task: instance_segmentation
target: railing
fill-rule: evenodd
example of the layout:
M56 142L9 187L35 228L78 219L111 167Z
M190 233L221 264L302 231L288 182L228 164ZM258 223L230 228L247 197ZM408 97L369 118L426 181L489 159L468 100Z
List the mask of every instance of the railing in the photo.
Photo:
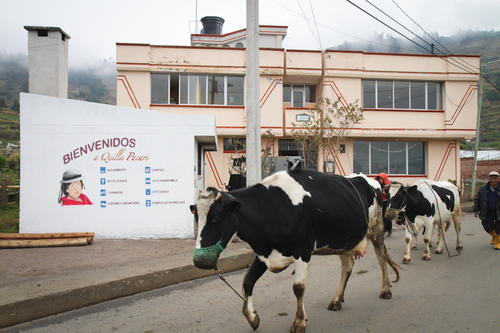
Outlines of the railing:
M15 189L19 190L20 188L20 186L16 185L7 185L7 181L5 180L1 180L0 183L0 203L3 204L7 204L8 202L9 195L14 195L19 193L19 191L12 193L8 193L8 190L11 189Z

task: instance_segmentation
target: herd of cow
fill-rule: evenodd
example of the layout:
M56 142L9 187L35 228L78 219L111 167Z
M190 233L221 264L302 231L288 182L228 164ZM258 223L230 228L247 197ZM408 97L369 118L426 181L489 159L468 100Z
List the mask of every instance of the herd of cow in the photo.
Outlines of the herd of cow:
M193 259L195 266L205 269L216 269L219 255L236 234L250 245L256 256L243 281L243 313L254 330L258 328L260 320L252 302L253 289L256 282L268 270L277 274L294 263L294 274L293 291L297 299L297 311L290 332L305 332L307 318L304 306L304 294L309 264L312 255L338 255L341 262L341 279L336 294L328 306L329 310L340 311L344 297L344 292L353 268L354 260L366 254L369 240L373 245L382 271L382 286L380 298L388 299L392 297L387 265L391 266L396 276L394 283L399 279L399 267L388 254L384 241L384 228L382 214L382 195L380 183L361 174L355 174L348 176L328 175L317 171L300 169L275 173L256 185L231 192L223 192L211 187L201 194L196 205L190 206L198 225L198 235ZM391 183L386 218L390 219L401 218L407 224L405 241L406 245L403 263L410 263L410 244L421 228L425 227L424 238L425 248L422 260L430 260L429 248L434 230L438 231L438 245L436 253L442 253L445 231L444 223L453 219L457 234L457 250L462 248L460 233L460 203L458 190L451 182L417 181L413 186L405 186L400 183Z

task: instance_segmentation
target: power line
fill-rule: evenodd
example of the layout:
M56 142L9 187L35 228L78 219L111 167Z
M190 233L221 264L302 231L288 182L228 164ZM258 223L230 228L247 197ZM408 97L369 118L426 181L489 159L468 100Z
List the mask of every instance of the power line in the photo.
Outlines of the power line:
M415 24L429 37L435 42L437 43L447 51L448 53L453 55L453 53L445 47L438 41L435 39L429 34L414 20L393 0L391 1L398 7L400 11L404 14ZM469 63L458 57L459 59L475 69L479 70L479 68Z

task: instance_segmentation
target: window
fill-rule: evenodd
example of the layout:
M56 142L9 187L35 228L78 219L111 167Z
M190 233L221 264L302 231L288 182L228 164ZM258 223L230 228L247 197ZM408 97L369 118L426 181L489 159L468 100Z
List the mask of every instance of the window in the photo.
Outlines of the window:
M233 152L238 151L242 152L245 151L246 147L246 138L224 138L223 141L223 148L224 152Z
M169 104L169 75L161 74L151 74L151 104Z
M358 173L361 172L367 174L377 174L381 172L396 175L421 175L425 174L425 146L424 142L408 141L354 141L353 149L354 155L354 172Z
M190 75L168 74L151 74L151 104L174 104L197 105L244 105L244 76L206 75Z
M313 85L283 85L283 102L288 103L292 103L292 107L304 107L306 103L312 103L316 102L316 87Z
M362 80L363 100L363 108L386 109L408 109L431 110L438 110L442 108L442 83L438 82L414 81L369 80Z

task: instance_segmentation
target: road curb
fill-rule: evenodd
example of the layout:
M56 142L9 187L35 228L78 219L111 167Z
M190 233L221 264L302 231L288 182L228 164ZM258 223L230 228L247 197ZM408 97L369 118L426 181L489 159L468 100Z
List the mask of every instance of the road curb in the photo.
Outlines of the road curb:
M186 265L164 270L89 286L20 301L0 306L0 328L12 326L61 313L135 294L165 287L179 283L214 275L214 270L201 270L192 265ZM232 272L246 268L253 262L256 254L249 252L228 258L219 258L219 268L222 273Z

